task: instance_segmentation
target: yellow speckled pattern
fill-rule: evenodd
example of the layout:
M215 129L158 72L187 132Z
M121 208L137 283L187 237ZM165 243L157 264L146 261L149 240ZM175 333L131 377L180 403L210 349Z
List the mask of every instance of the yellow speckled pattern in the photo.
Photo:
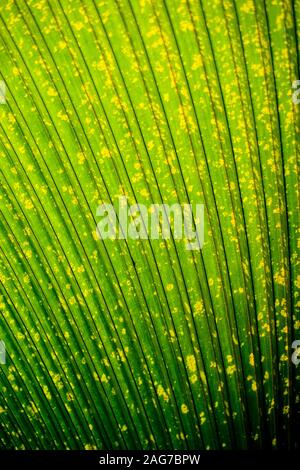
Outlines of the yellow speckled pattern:
M300 79L300 0L0 0L0 79L6 83L6 103L0 103L0 340L5 341L6 363L0 365L0 449L220 449L295 448L299 445L300 367L292 362L292 342L300 338L299 199L300 104L293 103L293 81ZM97 208L102 202L117 205L120 197L126 195L129 204L205 204L205 242L201 251L187 251L182 239L100 240L96 237Z

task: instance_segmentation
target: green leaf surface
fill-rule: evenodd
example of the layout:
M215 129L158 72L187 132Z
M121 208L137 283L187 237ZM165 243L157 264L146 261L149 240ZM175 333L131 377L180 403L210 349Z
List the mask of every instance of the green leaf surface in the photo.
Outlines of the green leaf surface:
M299 106L293 102L293 82L299 78L300 1L285 0L2 0L0 4L0 79L6 84L6 103L0 104L0 340L5 341L6 363L0 365L0 447L4 449L214 449L296 448L299 443L299 368L291 361L293 340L300 340L299 205ZM202 250L187 251L183 240L170 239L100 239L96 235L98 205L106 203L116 206L123 195L130 204L204 204L204 245Z

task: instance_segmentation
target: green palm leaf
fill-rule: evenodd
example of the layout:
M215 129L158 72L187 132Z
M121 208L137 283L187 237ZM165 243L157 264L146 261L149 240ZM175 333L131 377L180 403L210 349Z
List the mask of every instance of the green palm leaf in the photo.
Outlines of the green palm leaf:
M0 78L6 85L6 99L0 106L1 127L0 170L0 261L0 340L5 342L6 358L0 369L0 440L2 449L154 449L297 448L297 426L299 422L299 372L291 359L293 341L299 339L299 106L292 101L293 82L299 78L300 1L114 0L11 0L0 5ZM183 241L172 236L167 240L97 239L97 207L104 202L116 206L123 195L130 204L205 204L205 241L202 251L187 251Z

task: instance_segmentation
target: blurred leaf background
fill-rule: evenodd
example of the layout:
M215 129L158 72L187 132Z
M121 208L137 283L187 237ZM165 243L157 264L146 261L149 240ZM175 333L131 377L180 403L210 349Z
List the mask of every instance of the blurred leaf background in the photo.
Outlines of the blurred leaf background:
M6 344L6 364L0 365L0 440L2 449L182 449L295 448L299 442L299 369L291 362L292 342L300 338L299 213L299 108L292 100L292 83L299 78L300 0L2 0L0 6L0 78L6 84L6 103L0 105L0 339ZM95 233L99 203L117 204L119 196L126 196L130 204L205 204L205 242L202 251L187 251L181 240L98 240Z

